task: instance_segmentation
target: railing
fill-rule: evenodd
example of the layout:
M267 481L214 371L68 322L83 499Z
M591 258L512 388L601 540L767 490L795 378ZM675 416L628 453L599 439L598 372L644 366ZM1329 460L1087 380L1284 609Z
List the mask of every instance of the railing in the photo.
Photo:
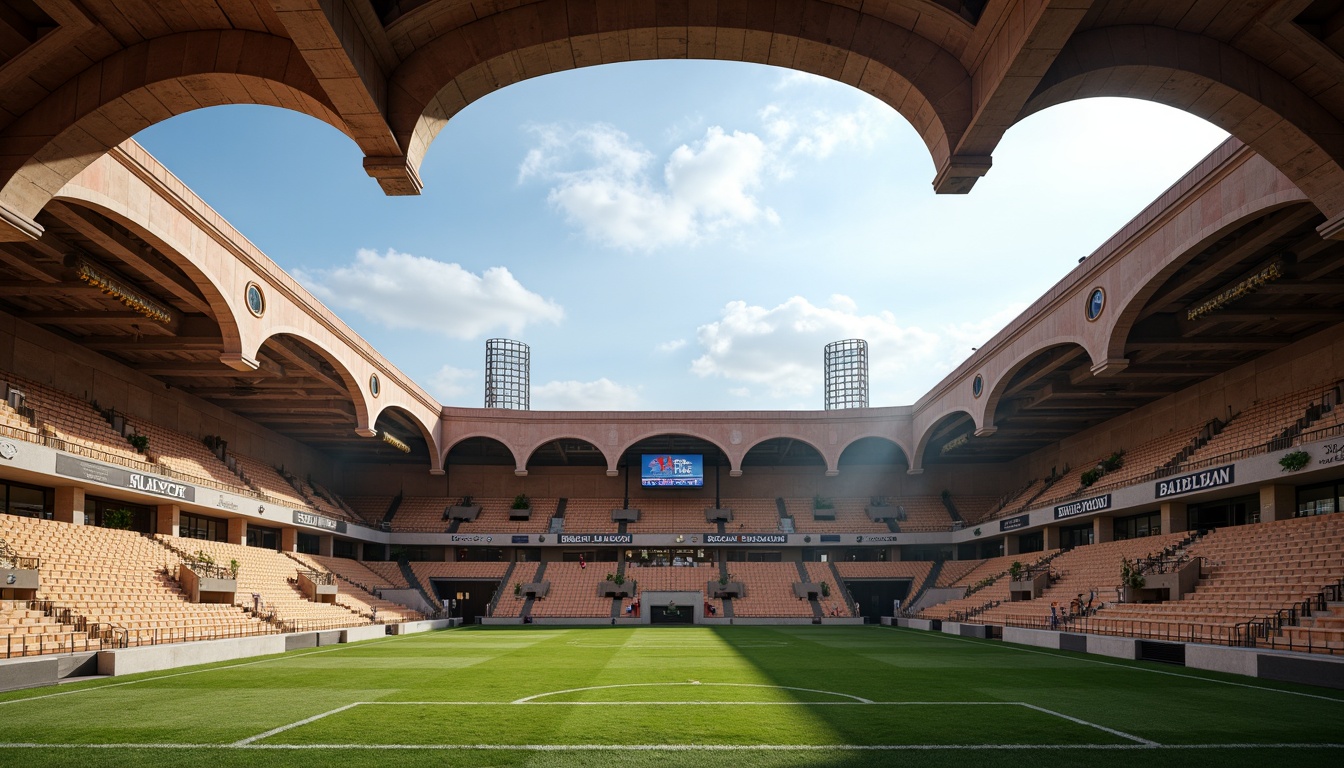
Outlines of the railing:
M294 632L306 632L335 630L367 625L366 621L353 614L349 619L289 619L275 618L274 625L279 631L287 633Z
M104 647L100 640L92 638L86 633L77 638L78 632L62 633L59 639L53 640L49 634L13 634L0 636L3 641L0 648L3 653L0 657L5 659L36 655L83 652L100 650Z
M271 624L240 625L229 623L200 627L170 627L135 629L112 628L113 643L121 643L113 647L134 647L176 643L239 638L282 633L283 629Z
M230 566L226 566L210 562L204 562L192 559L188 556L184 556L184 565L202 578L207 578L228 580L237 578L238 570Z
M313 570L301 569L298 572L308 578L313 584L321 586L331 586L336 584L334 573Z
M998 600L991 600L977 607L954 613L948 620L958 622L965 622L988 611L1000 605L1002 601Z
M1004 621L1004 626L1032 629L1064 631L1071 633L1128 637L1135 639L1227 645L1236 645L1237 631L1234 626L1193 622L1155 621L1135 619L1109 619L1099 615L1058 619L1053 625L1049 617L1037 619L1018 617Z

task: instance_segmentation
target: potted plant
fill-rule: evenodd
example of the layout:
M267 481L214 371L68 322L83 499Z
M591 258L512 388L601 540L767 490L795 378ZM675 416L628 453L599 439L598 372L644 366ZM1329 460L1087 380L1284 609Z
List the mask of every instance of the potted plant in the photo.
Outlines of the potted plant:
M828 510L833 509L833 504L831 500L818 494L813 497L813 506L814 510Z
M821 591L821 595L825 598L830 596L831 592L829 582L823 581L820 585Z
M523 584L521 582L517 582L514 586L514 593L515 597L521 597Z
M528 498L525 494L519 493L514 498L510 509L519 510L530 509L530 503Z
M144 453L149 443L149 439L147 435L133 433L126 438L129 443L140 453Z
M1278 460L1283 472L1294 472L1302 469L1310 462L1310 455L1305 451L1300 449L1286 454Z
M236 580L240 569L240 563L235 559L230 559L230 569L231 577Z
M1020 561L1015 560L1008 569L1008 573L1011 581L1020 581L1023 574L1024 568Z

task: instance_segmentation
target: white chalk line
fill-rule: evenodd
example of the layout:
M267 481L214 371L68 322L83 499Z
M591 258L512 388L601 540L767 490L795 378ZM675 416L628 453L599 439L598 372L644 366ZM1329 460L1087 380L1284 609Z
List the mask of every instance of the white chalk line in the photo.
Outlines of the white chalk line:
M244 747L278 734L360 706L498 706L505 707L526 706L870 706L1018 706L1098 730L1149 747L1162 746L1157 742L1145 739L1094 723L1023 702L979 701L964 702L952 701L920 702L909 701L877 702L865 699L841 702L806 702L676 701L664 702L658 701L640 702L630 701L590 702L538 702L529 697L510 702L430 701L369 701L355 702L233 742L231 746ZM780 688L787 690L811 690L754 684L714 683L672 683L664 684L650 683L592 687L575 691L615 688L680 685L715 685L727 687ZM838 696L850 695L831 692L820 692ZM555 693L567 693L572 691L560 691ZM542 696L555 694L537 694Z
M730 752L739 751L823 752L836 751L950 750L957 751L988 750L1121 750L1125 751L1295 749L1344 749L1344 743L1236 743L1214 744L911 744L876 745L839 744L830 745L794 744L724 745L704 744L644 744L622 745L600 744L459 744L261 744L213 743L191 744L148 743L84 744L54 743L0 743L0 749L55 749L66 750L107 749L268 750L430 750L555 752L600 751Z
M289 724L283 725L253 736L245 738L233 743L232 746L245 746L256 741L308 724L329 716L348 710L365 703L366 702L354 702Z
M954 635L914 629L884 626L879 626L878 629L893 630L898 632L920 632L946 640L963 642L983 648L1000 648L1019 652L1036 654L1069 661L1075 661L1129 670L1255 690L1278 693L1343 704L1344 698L1340 698L1276 688L1179 673L1139 666L1133 666L1078 656L1065 656L1061 654L1029 648L1006 642L999 645L990 645Z
M698 686L760 688L811 693L850 699L858 703L872 704L871 700L850 694L807 688L761 684L735 683L665 682L659 683L615 684L609 685L583 687L540 693L518 699L512 703L519 704L527 703L540 698L588 691L623 688L650 687Z
M1124 732L1041 707L1023 702L1016 702L1021 706L1079 724L1097 729L1125 739L1130 740L1148 746L1162 746L1157 742L1138 737Z
M341 650L356 647L367 647L418 636L414 634L393 636L369 641L358 641L354 643L343 643L330 647L302 653L285 652L263 659L216 667L167 674L127 681L98 684L88 687L35 696L0 701L0 706L17 703L21 703L106 689L211 672L240 668ZM445 632L455 631L463 627L456 627L438 631Z

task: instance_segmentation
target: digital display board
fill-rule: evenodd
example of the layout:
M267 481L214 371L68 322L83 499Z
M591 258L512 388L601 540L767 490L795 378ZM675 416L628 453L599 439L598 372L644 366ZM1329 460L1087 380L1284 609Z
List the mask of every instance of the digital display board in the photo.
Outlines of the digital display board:
M644 454L642 458L641 483L642 487L704 487L703 455L659 454Z

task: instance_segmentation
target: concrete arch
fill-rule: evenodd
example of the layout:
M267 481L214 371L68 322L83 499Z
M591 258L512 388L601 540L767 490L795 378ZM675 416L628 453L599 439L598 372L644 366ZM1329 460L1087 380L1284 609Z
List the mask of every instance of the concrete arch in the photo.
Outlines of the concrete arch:
M873 433L856 435L843 444L838 446L838 450L836 462L837 467L846 450L857 443L864 440L874 439L886 441L898 449L906 461L907 466L910 466L912 462L911 454L907 447L895 438L885 434Z
M265 342L278 336L292 336L303 341L306 346L329 363L345 385L347 393L351 398L356 414L355 432L364 436L374 436L371 408L373 398L365 391L365 387L335 353L329 350L317 339L304 329L291 326L274 326L265 328L265 335L247 353L253 360Z
M919 435L916 445L915 452L910 458L908 473L913 474L920 474L923 470L923 458L929 442L939 426L953 416L961 414L971 417L973 423L979 427L975 414L963 408L954 408L940 414L932 419L927 426Z
M744 446L740 455L733 463L732 471L740 471L742 462L752 449L772 440L790 440L802 443L813 449L822 458L827 476L835 476L839 474L838 463L839 451L830 454L817 445L814 440L799 435L789 434L771 434Z
M613 466L619 455L614 456L606 449L602 447L599 441L575 432L563 432L544 437L535 441L520 452L527 457L522 468L526 469L526 463L530 463L532 456L543 446L554 441L567 439L574 440L580 440L589 444L598 449L606 460L609 467Z
M213 276L188 257L185 251L186 245L177 242L153 220L147 221L129 214L123 202L113 199L100 191L77 185L67 185L52 199L92 211L122 226L150 244L187 275L211 309L221 333L222 356L242 354L242 330L238 314L239 310Z
M1124 286L1127 292L1115 298L1120 310L1114 314L1107 339L1104 359L1123 359L1130 333L1147 303L1170 277L1190 260L1196 256L1210 243L1249 220L1281 209L1305 202L1300 193L1279 191L1248 202L1191 234L1187 239L1169 251L1168 258L1161 268L1138 280Z
M645 432L625 441L619 450L614 455L603 451L608 457L608 464L607 475L612 476L619 472L618 461L627 451L640 442L647 439L664 435L675 435L696 438L712 444L729 459L730 472L740 471L740 463L723 445L719 440L706 434L687 430L669 430L663 429Z
M438 454L437 445L438 441L433 428L427 425L415 415L413 411L401 405L394 403L378 403L378 406L371 416L371 425L376 428L378 420L385 411L395 410L405 416L411 423L415 425L426 444L432 469L442 469L442 464L433 464Z
M388 91L388 117L394 136L405 151L408 167L417 174L432 141L451 118L475 100L521 80L579 67L648 59L718 59L778 65L836 80L871 94L902 114L918 130L938 170L947 169L953 151L973 119L972 77L960 60L943 46L951 41L936 42L872 12L850 12L846 24L810 24L809 18L827 19L837 6L824 0L798 0L794 8L725 9L705 21L716 37L700 51L688 30L699 28L685 6L655 10L652 4L615 13L598 12L599 0L541 0L466 24L417 48L391 75ZM970 31L969 23L935 3L920 3L920 29ZM425 23L428 15L418 15L416 23Z
M1181 109L1221 127L1261 154L1296 184L1329 219L1321 231L1328 236L1344 222L1344 126L1324 107L1270 67L1226 43L1201 35L1161 27L1136 25L1107 27L1081 32L1072 37L1017 119L1057 104L1098 95L1140 98Z
M981 400L979 414L973 414L978 432L996 430L995 419L997 408L1014 376L1019 372L1032 360L1039 355L1050 350L1063 347L1074 346L1081 348L1094 365L1099 359L1090 353L1086 339L1066 336L1052 339L1045 343L1021 351L1007 363L1007 367L992 380L986 383L988 390Z
M72 78L0 133L0 211L10 223L35 238L42 231L33 218L65 184L91 163L144 128L178 114L209 106L238 103L271 105L306 113L350 135L348 127L333 109L322 88L289 39L257 32L231 30L172 34L133 45L92 64L79 78Z
M525 461L520 459L516 447L501 439L497 434L484 431L468 432L455 437L453 441L442 446L439 455L439 466L446 468L448 456L455 447L468 440L482 438L494 441L508 450L513 458L515 466L515 474L521 473L526 475Z

